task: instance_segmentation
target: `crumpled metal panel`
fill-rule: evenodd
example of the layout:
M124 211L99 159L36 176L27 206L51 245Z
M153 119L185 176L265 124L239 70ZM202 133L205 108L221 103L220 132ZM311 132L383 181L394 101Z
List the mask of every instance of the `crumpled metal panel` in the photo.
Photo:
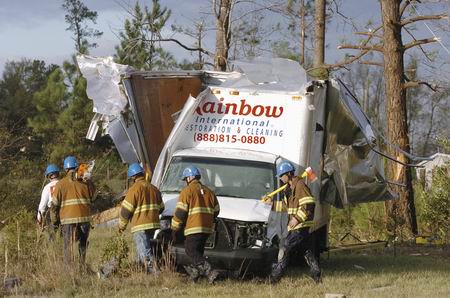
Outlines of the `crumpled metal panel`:
M128 126L124 125L124 121L121 121L120 118L116 118L109 122L106 129L106 133L110 136L123 162L130 164L140 162L137 148L138 144L138 139L136 129L132 126ZM135 143L134 145L133 140Z
M358 203L389 200L394 197L388 190L381 156L370 149L376 146L376 137L358 102L352 96L342 82L330 80L328 84L326 115L324 162L322 177L321 199L336 207L341 208L346 205Z

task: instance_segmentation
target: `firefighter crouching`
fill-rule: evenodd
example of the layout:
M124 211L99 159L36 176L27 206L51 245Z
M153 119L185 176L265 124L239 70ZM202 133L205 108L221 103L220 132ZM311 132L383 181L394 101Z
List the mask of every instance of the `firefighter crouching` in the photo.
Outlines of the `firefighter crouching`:
M317 284L321 282L321 270L315 255L314 246L314 237L308 232L313 225L315 204L315 200L309 189L300 177L294 176L294 168L292 164L288 162L282 162L277 169L277 175L284 184L288 183L287 193L289 194L286 204L289 218L288 227L288 233L281 248L278 263L274 266L270 276L270 280L273 284L279 281L288 265L289 259L293 252L301 246L306 248L304 256L306 262L310 268L311 276Z
M55 185L54 193L52 198L51 211L52 222L54 226L61 225L64 241L64 260L66 264L72 263L74 258L73 247L75 242L79 242L79 249L80 263L84 265L90 228L91 212L90 208L91 200L93 199L95 190L93 184L90 180L84 181L77 179L76 171L78 167L77 159L73 156L67 156L64 161L64 168L66 171L66 176Z
M144 267L147 273L157 273L158 269L153 264L153 253L151 247L151 240L154 236L155 230L160 228L159 214L164 210L164 204L162 200L160 191L153 185L147 181L144 176L144 170L139 164L135 163L129 166L128 173L128 178L132 179L135 183L128 190L125 198L122 202L122 206L119 215L119 231L122 232L126 229L128 222L131 221L131 230L135 243L137 254L137 262Z
M220 209L218 201L214 193L200 182L201 175L199 169L193 166L186 167L182 174L182 179L186 182L187 186L181 191L179 199L177 203L175 213L172 219L171 226L173 233L173 243L177 242L176 235L178 231L184 228L185 241L184 244L186 254L191 259L191 264L184 267L191 279L195 282L202 276L207 278L212 284L218 276L218 272L212 269L210 264L204 256L205 245L208 238L213 231L214 220L218 216Z

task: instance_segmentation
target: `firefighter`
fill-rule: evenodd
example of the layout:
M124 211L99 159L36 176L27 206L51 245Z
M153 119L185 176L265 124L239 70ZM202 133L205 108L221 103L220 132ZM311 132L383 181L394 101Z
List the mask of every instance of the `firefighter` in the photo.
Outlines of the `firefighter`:
M284 184L288 184L286 190L289 195L286 203L289 219L287 229L288 233L281 246L278 262L274 266L270 276L270 281L274 283L278 282L281 278L285 270L288 265L289 259L293 252L300 247L305 248L304 258L310 269L311 276L316 283L321 283L321 271L318 260L316 258L314 248L314 237L309 233L310 229L313 225L314 212L315 206L315 200L309 189L301 178L294 175L294 168L292 164L288 162L282 162L277 168L277 175Z
M186 186L181 192L171 224L173 232L173 242L177 243L177 231L184 229L185 242L184 243L185 251L190 260L191 264L184 267L192 280L195 282L202 276L207 278L212 284L218 276L218 272L212 269L210 264L204 256L205 245L208 238L213 231L215 218L218 216L220 209L218 201L214 193L200 182L201 175L199 169L194 166L188 166L182 173L182 180L186 181Z
M64 168L67 175L56 184L52 200L51 209L52 222L54 226L61 225L64 241L64 260L66 264L71 264L74 258L73 247L76 241L80 243L78 247L81 265L85 263L86 252L88 243L88 239L90 228L91 213L90 208L91 200L93 199L95 190L93 184L90 180L84 181L77 179L76 173L78 166L77 159L73 156L67 156L64 160Z
M153 185L146 181L144 169L138 163L132 163L128 169L128 178L133 180L134 184L128 190L122 204L119 215L119 232L124 232L129 221L131 222L131 229L136 247L137 255L137 260L140 265L144 267L147 273L158 273L157 268L153 264L153 255L151 247L151 240L154 236L155 230L160 228L159 214L164 210L164 204L162 200L160 191Z
M49 164L46 169L44 174L46 179L50 180L44 187L41 194L41 198L38 209L37 214L37 220L38 224L42 227L47 226L49 222L48 210L51 205L51 201L52 201L51 197L54 192L55 186L59 179L59 175L60 169L54 164Z

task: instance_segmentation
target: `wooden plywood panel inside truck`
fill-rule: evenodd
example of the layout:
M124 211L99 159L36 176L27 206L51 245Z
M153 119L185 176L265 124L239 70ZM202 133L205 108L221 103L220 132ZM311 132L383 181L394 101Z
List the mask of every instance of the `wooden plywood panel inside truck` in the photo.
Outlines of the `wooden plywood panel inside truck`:
M202 85L201 79L197 77L182 76L178 77L146 77L141 74L132 74L131 80L135 102L144 138L144 141L151 168L153 169L166 140L170 133L174 124L172 115L182 109L189 95L196 96L200 93Z

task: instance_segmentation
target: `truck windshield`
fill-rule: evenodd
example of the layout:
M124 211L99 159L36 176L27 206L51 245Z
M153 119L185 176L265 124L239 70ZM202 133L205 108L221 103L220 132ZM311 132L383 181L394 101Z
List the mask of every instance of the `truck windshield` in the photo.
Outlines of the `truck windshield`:
M161 192L178 192L187 185L181 178L182 171L189 165L194 165L199 168L202 176L200 181L215 192L216 196L238 197L239 198L259 199L265 194L273 190L275 181L274 174L273 165L269 163L255 161L235 160L215 158L181 157L174 157L169 166L162 183L161 188Z

